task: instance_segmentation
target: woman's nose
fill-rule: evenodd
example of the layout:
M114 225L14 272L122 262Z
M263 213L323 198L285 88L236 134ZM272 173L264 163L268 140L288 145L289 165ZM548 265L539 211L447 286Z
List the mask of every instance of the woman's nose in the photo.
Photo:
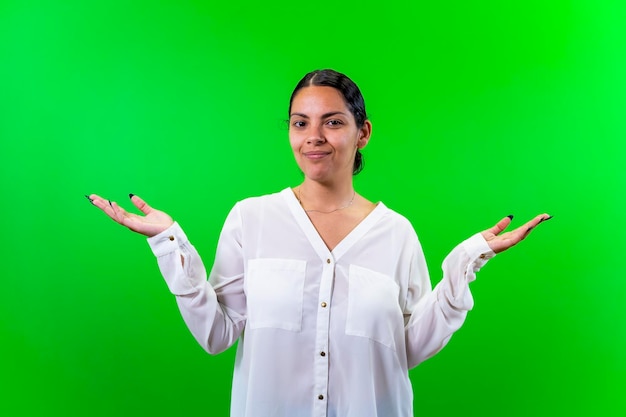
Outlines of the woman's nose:
M312 127L310 130L309 134L307 137L307 143L310 144L321 144L326 142L325 138L322 131L321 127Z
M325 139L321 137L317 136L313 136L315 137L310 137L307 139L307 143L317 145L325 143Z

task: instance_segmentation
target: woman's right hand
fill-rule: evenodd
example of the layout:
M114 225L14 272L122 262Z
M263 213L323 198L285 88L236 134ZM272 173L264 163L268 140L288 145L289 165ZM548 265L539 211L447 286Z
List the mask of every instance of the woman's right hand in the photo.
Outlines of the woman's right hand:
M147 203L137 196L132 194L129 195L132 203L145 215L143 216L128 212L116 203L105 199L95 194L92 194L86 197L95 205L116 222L127 227L131 230L149 237L155 236L168 228L174 223L172 218L167 214L161 211L152 208Z

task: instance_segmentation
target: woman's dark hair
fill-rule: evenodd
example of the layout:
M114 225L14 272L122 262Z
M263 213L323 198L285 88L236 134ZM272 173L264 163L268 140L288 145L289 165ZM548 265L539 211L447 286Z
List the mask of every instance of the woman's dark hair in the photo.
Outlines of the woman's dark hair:
M312 86L324 86L333 87L341 93L348 108L354 117L358 128L362 128L367 118L364 100L362 95L357 85L347 76L331 69L324 69L310 72L303 77L296 86L292 93L289 104L289 116L291 113L291 109L294 98L301 88ZM363 155L357 148L353 169L353 176L362 171L364 164Z

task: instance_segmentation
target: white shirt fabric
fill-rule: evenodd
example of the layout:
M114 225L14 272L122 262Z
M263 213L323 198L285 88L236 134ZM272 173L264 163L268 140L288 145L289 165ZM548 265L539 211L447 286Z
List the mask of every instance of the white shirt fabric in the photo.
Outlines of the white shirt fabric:
M219 241L213 268L208 280L203 262L177 223L148 240L170 291L174 294L185 322L199 343L211 354L222 352L239 340L235 363L231 404L231 417L412 417L413 395L408 370L438 352L461 325L473 301L468 285L487 260L495 255L479 233L458 246L445 258L442 281L432 290L420 243L409 221L381 203L330 252L289 188L279 193L246 199L236 204L226 219Z

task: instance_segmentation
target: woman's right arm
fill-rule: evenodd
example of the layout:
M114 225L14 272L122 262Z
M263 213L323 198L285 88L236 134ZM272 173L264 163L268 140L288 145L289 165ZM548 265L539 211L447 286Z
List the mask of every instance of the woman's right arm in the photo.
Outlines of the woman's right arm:
M240 241L239 212L236 207L230 213L224 225L220 238L210 283L207 279L206 270L199 255L179 225L166 213L152 208L137 196L131 195L131 201L144 215L137 215L127 212L117 204L93 194L88 197L94 205L98 207L116 222L148 237L148 242L157 259L160 270L170 290L175 296L183 319L196 339L207 352L214 354L224 351L236 341L245 325L246 302L243 287L243 265Z
M208 352L212 354L220 353L230 347L237 340L245 325L246 302L243 287L243 270L240 252L234 236L240 230L233 225L233 217L232 212L224 226L218 245L216 257L210 281L207 281L206 269L197 251L189 241L177 222L161 233L147 240L157 259L159 267L171 293L175 295L180 312L187 326L200 345Z

